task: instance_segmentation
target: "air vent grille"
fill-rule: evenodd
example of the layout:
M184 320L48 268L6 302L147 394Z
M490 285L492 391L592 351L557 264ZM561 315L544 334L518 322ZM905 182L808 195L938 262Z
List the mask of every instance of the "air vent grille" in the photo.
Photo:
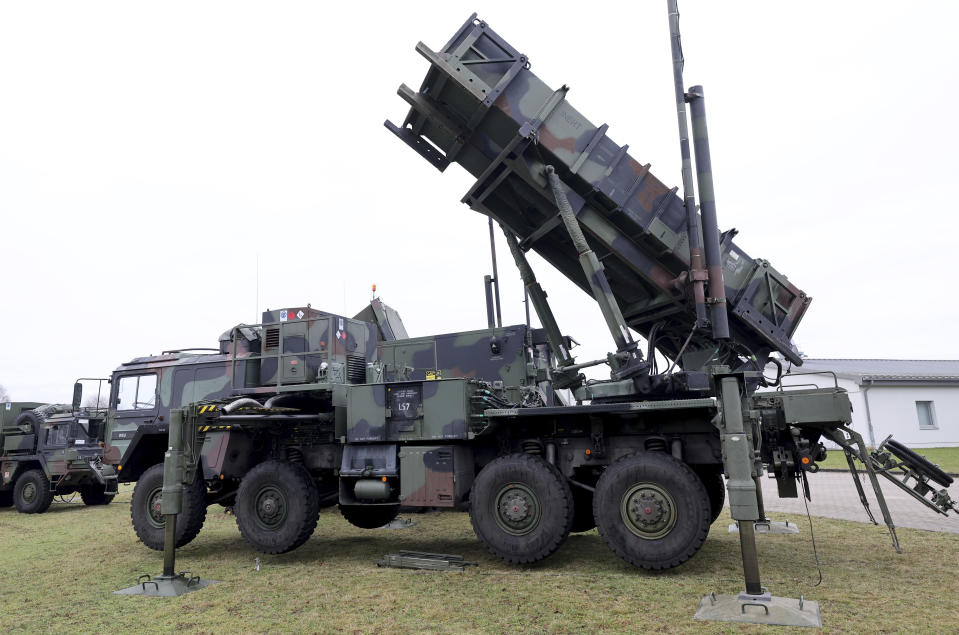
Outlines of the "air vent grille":
M265 347L266 351L276 350L279 346L279 341L280 337L278 328L269 328L266 330Z
M349 383L356 384L361 384L366 382L366 367L365 356L349 354L346 356L347 370L347 379Z

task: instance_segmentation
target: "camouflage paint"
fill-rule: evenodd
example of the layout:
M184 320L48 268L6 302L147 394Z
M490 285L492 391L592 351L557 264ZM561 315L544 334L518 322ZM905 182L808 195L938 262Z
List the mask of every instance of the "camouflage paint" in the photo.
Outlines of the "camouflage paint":
M470 438L471 395L481 385L477 382L463 379L450 379L349 386L347 413L347 442L408 442L438 440L465 440Z
M529 385L535 383L535 372L531 366L532 361L527 352L529 333L524 324L506 327L447 334L381 343L380 348L381 379L375 376L379 369L373 370L374 375L368 375L367 381L392 381L461 378L471 378L489 381L502 381L504 385L513 387Z
M518 238L522 249L535 251L587 293L591 283L580 266L577 253L557 216L557 206L546 181L545 165L553 164L564 184L571 207L605 273L611 293L629 326L647 337L654 324L668 318L658 343L665 353L673 358L697 321L690 275L690 253L684 200L652 174L648 167L607 135L608 125L596 126L566 100L567 87L553 91L529 69L528 59L473 15L439 52L420 44L416 50L430 62L430 69L418 93L402 85L398 93L412 106L401 127L387 122L387 127L441 170L456 161L478 180L462 200L472 208L492 217ZM757 263L734 244L730 233L721 241L721 259L728 274L729 266L741 266L750 271L748 276L725 276L725 294L733 317L730 321L731 338L758 356L773 348L798 365L802 363L790 339L810 299L788 283L789 299L772 305L759 289L764 280L753 279ZM687 350L713 350L712 339L697 332ZM773 318L755 319L764 311ZM425 141L440 150L424 149Z
M82 487L104 483L100 468L102 453L97 438L88 433L90 420L102 419L103 411L84 408L75 413L70 405L57 404L51 405L31 402L0 404L0 412L10 414L0 417L0 447L4 451L0 455L0 489L6 490L13 487L17 478L23 471L37 467L42 469L57 494L68 494ZM16 418L32 409L41 419L39 424L24 423L14 426Z
M399 450L400 468L400 488L399 501L405 506L453 507L464 500L472 484L473 478L473 458L469 449L462 446L404 446Z

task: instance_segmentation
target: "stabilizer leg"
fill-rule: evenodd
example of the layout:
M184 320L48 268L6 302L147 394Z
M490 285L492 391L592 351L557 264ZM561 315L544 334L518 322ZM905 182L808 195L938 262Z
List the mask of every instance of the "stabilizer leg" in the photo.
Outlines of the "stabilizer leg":
M693 618L703 620L817 627L822 626L818 603L804 600L773 596L761 583L755 536L755 522L761 519L761 502L755 475L752 442L746 433L742 407L742 376L724 376L719 381L722 404L721 434L724 460L724 470L728 478L730 507L733 518L738 521L745 585L745 590L737 595L719 595L713 592L703 597ZM753 439L758 432L753 428Z
M161 504L161 510L165 519L163 574L155 577L146 574L139 577L136 585L113 592L116 594L133 595L142 595L154 597L173 597L198 590L218 582L214 580L202 579L188 571L175 573L176 527L177 516L182 509L182 494L185 475L184 454L183 449L185 409L171 410L171 418L169 432L169 450L165 453L164 466L164 479Z
M858 495L865 511L870 520L875 525L879 525L872 513L867 499L865 495L859 473L854 463L852 455L848 449L844 449L844 453L847 460L848 466L858 493Z
M847 460L865 510L870 519L877 524L871 512L859 479L858 473L852 460L852 456L858 458L864 465L883 517L884 521L888 528L893 545L897 553L902 554L894 524L878 480L872 457L868 453L862 436L854 430L845 426L841 426L832 431L826 431L827 435L844 449L847 455Z

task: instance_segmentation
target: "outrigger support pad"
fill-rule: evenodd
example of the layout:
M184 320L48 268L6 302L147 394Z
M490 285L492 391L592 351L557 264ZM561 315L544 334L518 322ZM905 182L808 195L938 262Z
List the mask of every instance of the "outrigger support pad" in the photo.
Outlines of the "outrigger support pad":
M719 595L712 593L702 598L694 619L703 620L821 628L822 624L818 602L805 600L802 596L798 599L773 596L764 588L763 593L755 595L744 592L737 595Z

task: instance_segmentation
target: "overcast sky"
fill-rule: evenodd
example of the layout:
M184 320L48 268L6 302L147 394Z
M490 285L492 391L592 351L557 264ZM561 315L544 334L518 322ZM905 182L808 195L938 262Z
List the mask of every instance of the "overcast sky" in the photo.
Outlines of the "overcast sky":
M413 49L418 40L438 50L473 11L530 59L533 71L552 87L569 84L568 100L595 124L609 123L609 135L670 186L681 184L665 2L587 3L455 2L427 4L175 2L153 3L0 3L0 274L2 278L0 381L16 400L68 400L74 377L108 375L122 360L171 348L215 345L219 334L240 321L258 321L261 309L304 304L352 316L366 304L373 283L415 336L485 327L482 276L490 271L486 220L458 202L472 181L457 165L440 174L382 127L384 118L400 123L408 108L394 92L402 82L417 88L429 65ZM953 323L959 315L954 271L958 224L955 191L959 122L956 116L959 6L952 2L681 2L686 84L704 84L720 226L741 231L736 242L752 256L765 258L815 299L795 337L801 350L813 357L959 358ZM584 345L574 351L581 361L602 355L613 346L596 306L541 260L530 259L564 330ZM499 245L504 322L523 322L522 286L502 241Z

